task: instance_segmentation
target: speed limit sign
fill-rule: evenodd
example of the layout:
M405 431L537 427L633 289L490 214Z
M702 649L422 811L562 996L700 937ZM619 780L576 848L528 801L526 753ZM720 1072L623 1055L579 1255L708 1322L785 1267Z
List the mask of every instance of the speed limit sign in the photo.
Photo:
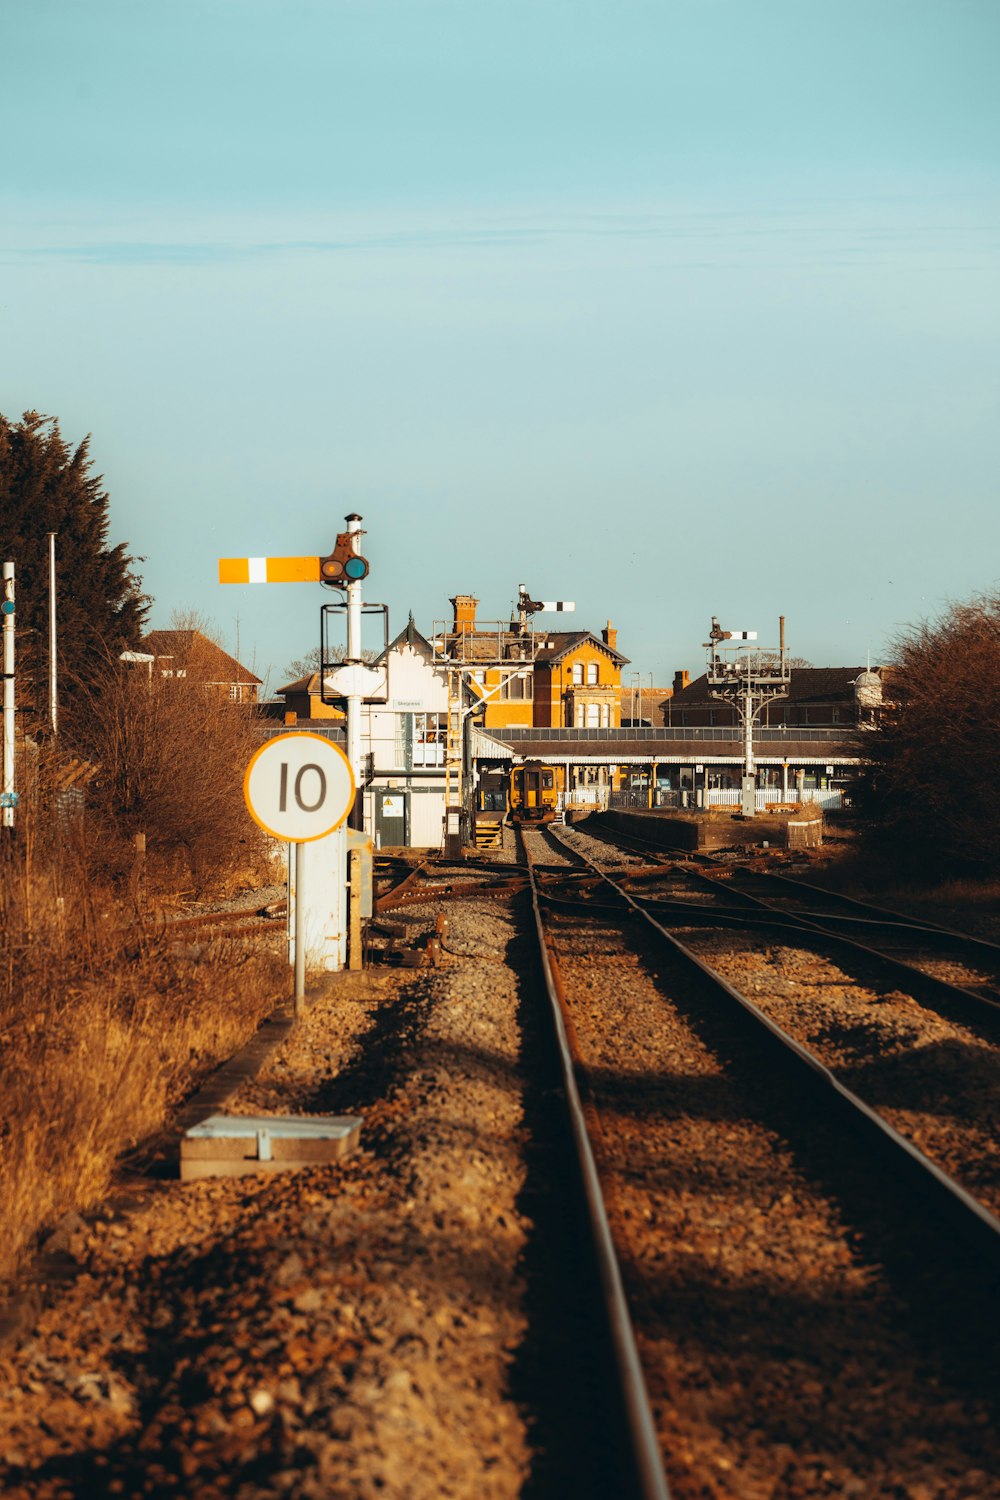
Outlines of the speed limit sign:
M322 735L304 731L275 736L258 750L248 764L244 780L244 796L249 813L264 830L276 838L301 844L324 837L344 824L355 798L355 781L349 761L340 748Z

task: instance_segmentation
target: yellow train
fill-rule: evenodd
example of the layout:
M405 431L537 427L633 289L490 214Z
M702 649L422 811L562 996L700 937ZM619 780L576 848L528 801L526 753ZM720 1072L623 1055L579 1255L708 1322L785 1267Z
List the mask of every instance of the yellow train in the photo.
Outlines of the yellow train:
M549 766L537 761L528 761L524 765L513 768L510 773L509 786L509 803L511 819L516 823L549 823L555 818L559 795L562 788L564 768Z

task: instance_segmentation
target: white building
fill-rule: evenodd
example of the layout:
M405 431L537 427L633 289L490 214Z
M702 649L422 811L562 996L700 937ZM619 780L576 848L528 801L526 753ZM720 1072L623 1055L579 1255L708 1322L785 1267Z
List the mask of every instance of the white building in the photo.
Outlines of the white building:
M440 848L443 842L445 797L445 745L448 702L448 672L435 663L431 645L414 626L412 616L406 628L390 644L373 666L385 669L384 703L366 702L362 724L362 750L372 770L371 782L365 793L365 827L371 831L376 847L407 846Z

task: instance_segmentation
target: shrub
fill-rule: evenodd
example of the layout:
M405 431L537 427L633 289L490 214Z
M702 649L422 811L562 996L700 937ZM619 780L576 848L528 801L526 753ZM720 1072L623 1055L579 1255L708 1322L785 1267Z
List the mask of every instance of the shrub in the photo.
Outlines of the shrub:
M90 799L111 865L121 870L129 861L133 834L145 832L151 873L158 871L161 885L172 871L199 891L233 876L262 877L266 871L265 839L247 813L243 798L244 769L259 742L258 721L250 707L234 703L207 684L157 677L110 662L74 731L75 745L100 768Z
M251 1036L288 985L280 930L270 942L231 938L206 939L194 954L190 944L178 944L161 924L135 926L132 909L94 881L85 851L63 844L56 861L26 815L15 839L0 842L0 1217L5 1230L0 1248L0 1279L13 1273L38 1232L68 1210L90 1208L106 1191L119 1154L157 1132L174 1106Z
M894 670L889 681L889 702L879 727L861 736L861 750L869 762L860 787L859 806L868 818L867 847L915 870L935 875L966 872L992 874L1000 871L1000 784L995 773L1000 760L1000 596L993 593L951 607L941 620L921 623L902 632L893 643Z

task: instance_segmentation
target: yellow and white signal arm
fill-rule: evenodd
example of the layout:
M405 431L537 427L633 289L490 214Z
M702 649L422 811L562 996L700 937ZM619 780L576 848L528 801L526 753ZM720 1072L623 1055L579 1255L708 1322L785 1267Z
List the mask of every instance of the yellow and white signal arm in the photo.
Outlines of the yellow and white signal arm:
M320 582L320 557L308 557L279 557L227 558L219 560L219 583L226 584Z

